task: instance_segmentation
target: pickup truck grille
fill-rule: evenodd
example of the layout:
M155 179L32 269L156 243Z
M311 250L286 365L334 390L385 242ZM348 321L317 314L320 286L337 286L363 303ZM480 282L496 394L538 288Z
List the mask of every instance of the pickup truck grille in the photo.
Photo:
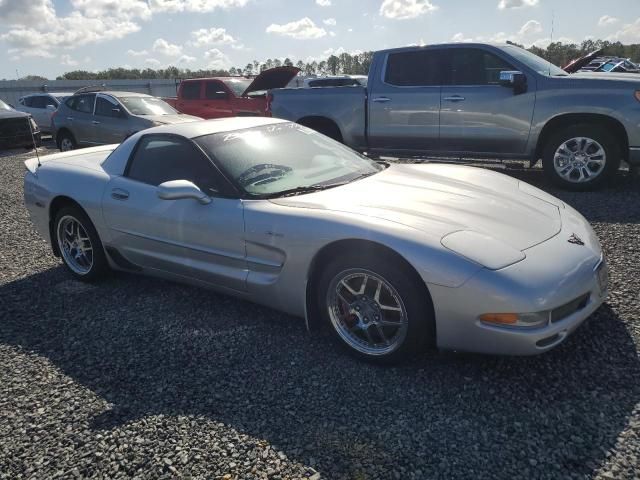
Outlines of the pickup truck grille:
M22 118L2 119L0 121L0 138L7 138L26 135L30 135L29 120L27 116Z

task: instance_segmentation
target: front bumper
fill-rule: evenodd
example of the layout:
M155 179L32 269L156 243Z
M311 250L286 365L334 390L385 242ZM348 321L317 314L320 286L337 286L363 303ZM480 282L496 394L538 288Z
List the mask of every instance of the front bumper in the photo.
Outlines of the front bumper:
M602 253L597 238L586 221L570 207L560 209L564 226L559 234L545 242L525 250L527 259L500 270L482 269L460 287L452 288L435 285L429 285L436 316L437 345L442 349L501 355L533 355L545 352L559 345L588 317L597 310L606 298L606 283L602 288L598 273L599 267L603 261ZM533 328L521 328L484 324L478 318L485 313L528 313L559 310L577 299L585 299L577 307L554 321L550 319L544 326ZM583 239L585 245L578 245L567 241L574 234Z
M640 147L630 147L629 150L628 160L628 164L632 166L636 166L640 165Z

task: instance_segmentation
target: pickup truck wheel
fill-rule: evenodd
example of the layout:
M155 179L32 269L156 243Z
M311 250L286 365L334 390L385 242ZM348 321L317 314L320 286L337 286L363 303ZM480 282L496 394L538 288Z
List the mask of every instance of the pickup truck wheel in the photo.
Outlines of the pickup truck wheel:
M620 164L621 154L619 146L615 138L603 127L595 125L575 125L564 128L551 136L544 148L543 155L543 167L548 178L555 184L564 189L575 191L583 191L590 190L603 186L606 182L617 170Z

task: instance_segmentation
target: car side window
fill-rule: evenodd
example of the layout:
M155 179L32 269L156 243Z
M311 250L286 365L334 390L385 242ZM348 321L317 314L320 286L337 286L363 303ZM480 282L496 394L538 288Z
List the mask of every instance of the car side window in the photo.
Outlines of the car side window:
M208 81L205 85L205 98L211 100L222 100L227 99L228 95L224 87L221 82L213 81Z
M200 81L194 81L192 82L183 82L181 90L182 98L186 100L193 100L200 99L201 83Z
M45 96L39 95L37 96L31 97L31 105L29 105L33 108L44 109L46 108L47 101Z
M116 103L112 102L107 99L103 97L97 97L96 102L95 115L103 116L108 117L120 117L119 113L114 111L114 109L118 109L120 107Z
M176 136L156 135L149 135L141 138L130 161L125 175L130 178L144 183L156 186L171 180L187 180L192 182L205 193L210 195L219 192L221 183L218 173L210 162L195 146L185 139Z
M451 84L472 86L483 85L499 85L500 71L511 70L515 70L515 68L497 56L482 49L464 48L459 49L453 49L450 57L450 66L449 71Z
M29 107L33 106L32 105L32 101L33 97L24 97L21 102L24 106Z
M385 83L397 86L437 86L442 84L441 78L442 68L440 60L440 53L438 50L430 49L428 50L421 50L393 53L388 55L385 77Z
M84 113L93 113L94 104L96 95L94 94L87 95L79 95L71 97L66 103L71 109Z

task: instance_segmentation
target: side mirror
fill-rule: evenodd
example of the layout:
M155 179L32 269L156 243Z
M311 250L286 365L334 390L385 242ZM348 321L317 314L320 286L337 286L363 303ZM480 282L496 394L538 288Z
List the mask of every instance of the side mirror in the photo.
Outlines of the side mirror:
M57 107L51 104L47 104L49 105L46 105L46 110L51 112L55 112L57 109Z
M518 71L500 71L499 84L504 87L511 88L513 89L515 94L519 94L523 93L527 91L527 78L522 72Z
M157 188L157 195L160 199L167 200L193 199L204 205L211 203L211 198L200 190L196 185L189 181L185 180L174 180L162 183Z

